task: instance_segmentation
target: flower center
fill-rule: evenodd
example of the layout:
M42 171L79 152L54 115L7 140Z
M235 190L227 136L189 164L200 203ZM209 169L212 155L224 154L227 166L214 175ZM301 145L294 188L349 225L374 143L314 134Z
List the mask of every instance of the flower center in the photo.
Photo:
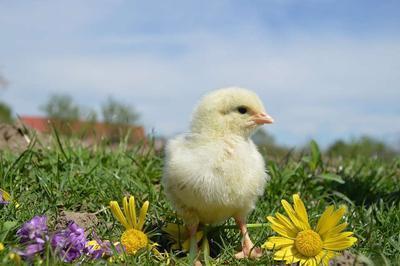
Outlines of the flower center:
M122 244L125 248L127 253L130 254L134 254L139 250L146 247L148 244L148 239L146 234L139 230L133 229L128 229L122 234L121 238L121 242Z
M317 233L312 230L305 230L298 233L295 240L295 245L298 251L303 255L309 257L311 257L315 256L321 252L323 244L321 238L318 233Z

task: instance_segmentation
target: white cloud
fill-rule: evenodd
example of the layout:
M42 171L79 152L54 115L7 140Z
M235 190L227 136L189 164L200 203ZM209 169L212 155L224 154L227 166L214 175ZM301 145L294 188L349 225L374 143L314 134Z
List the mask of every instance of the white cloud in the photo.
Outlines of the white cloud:
M341 34L309 33L297 30L288 31L283 35L267 27L263 28L252 20L238 24L234 31L224 31L198 27L194 30L138 33L123 33L110 31L100 34L91 33L89 37L82 36L82 32L105 20L115 6L109 3L109 11L101 9L90 12L90 6L74 1L77 11L77 20L54 34L59 24L42 26L50 21L57 21L57 13L45 16L37 24L36 32L49 32L53 34L48 43L38 38L24 46L37 42L31 50L1 51L0 55L4 58L5 73L10 81L10 88L3 94L19 113L38 113L35 107L44 102L49 92L69 92L79 102L92 107L98 106L110 94L126 102L134 104L141 113L147 126L169 135L186 129L192 107L203 93L211 89L231 85L239 85L255 89L263 99L269 111L276 119L277 123L267 128L282 142L291 144L300 143L310 138L316 138L326 143L334 138L352 135L369 134L380 136L398 134L400 130L399 111L397 101L400 97L400 77L398 73L400 66L400 39L390 36L359 38ZM140 22L142 18L136 10L133 21ZM48 5L44 13L52 13L54 5ZM25 26L34 21L37 15L25 21ZM60 19L73 14L70 8ZM8 20L9 25L21 29L22 25L14 25ZM173 24L183 20L168 21ZM23 34L26 29L17 33Z

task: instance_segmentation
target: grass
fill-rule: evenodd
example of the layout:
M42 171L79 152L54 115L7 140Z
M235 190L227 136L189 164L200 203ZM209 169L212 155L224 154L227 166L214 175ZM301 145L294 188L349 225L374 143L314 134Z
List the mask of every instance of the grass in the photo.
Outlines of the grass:
M136 196L138 206L146 200L151 201L146 223L146 230L152 233L152 240L158 242L162 248L169 248L169 242L160 228L168 222L181 222L165 198L159 181L162 175L163 158L151 149L145 150L139 145L129 149L123 142L116 148L111 150L105 145L99 145L89 149L75 144L69 140L58 137L50 148L39 148L33 145L20 155L12 154L4 151L0 152L0 187L9 192L20 205L18 209L11 205L0 207L0 240L7 248L0 253L0 265L11 263L6 253L17 247L16 231L22 224L36 215L46 214L49 218L49 227L54 229L61 210L96 213L100 222L95 231L103 239L118 241L123 229L115 220L107 207L110 200L121 200L122 196L129 194ZM354 254L359 255L366 261L378 265L396 265L400 260L400 158L384 161L374 158L354 158L346 160L335 158L324 158L315 143L311 143L310 152L297 159L287 157L268 162L267 169L271 177L264 194L249 218L249 223L266 223L265 216L284 211L280 204L281 199L291 200L291 195L299 192L308 210L313 224L328 205L346 204L349 210L346 219L359 241L350 251ZM209 232L211 258L210 263L233 265L272 265L270 253L266 253L259 261L246 260L238 261L233 258L234 251L240 247L240 237L237 230L218 227ZM134 256L126 257L125 262L129 265L153 265L166 264L166 261L159 261L149 252L142 252ZM254 241L260 246L273 233L269 227L252 228L250 233ZM34 263L49 265L62 264L49 250L42 259L37 258ZM183 256L170 252L170 261L179 265L187 263ZM84 264L103 265L110 262L100 260L95 262L83 261ZM233 221L229 220L225 225L234 225Z

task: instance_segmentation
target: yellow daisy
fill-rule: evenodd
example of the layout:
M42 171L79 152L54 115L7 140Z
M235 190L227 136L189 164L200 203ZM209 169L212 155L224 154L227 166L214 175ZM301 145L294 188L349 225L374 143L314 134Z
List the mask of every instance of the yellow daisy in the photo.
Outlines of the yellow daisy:
M123 213L117 201L110 201L110 207L112 212L116 219L125 227L125 231L121 237L121 242L125 249L128 254L134 254L141 249L145 248L149 246L149 240L143 229L144 224L149 205L148 201L144 202L140 210L139 216L138 220L136 216L135 201L133 196L129 196L129 202L127 197L123 198Z
M329 260L336 256L338 252L351 247L358 239L352 236L354 232L342 231L347 227L347 223L338 224L340 220L346 212L346 207L343 206L335 210L334 206L329 206L324 212L320 218L315 229L311 229L308 219L308 215L304 205L298 194L294 194L293 199L294 203L293 207L285 200L280 201L289 217L276 212L276 217L268 216L267 218L271 225L272 229L280 235L271 237L261 246L266 249L275 250L274 256L274 260L283 261L288 264L299 262L302 265L329 265Z
M170 247L174 250L181 250L185 252L188 252L190 248L190 242L189 233L187 229L181 225L172 223L168 223L166 227L163 228L163 232L164 231L169 234L169 235L174 241L175 243ZM196 234L196 242L199 243L203 237L203 231L198 231Z

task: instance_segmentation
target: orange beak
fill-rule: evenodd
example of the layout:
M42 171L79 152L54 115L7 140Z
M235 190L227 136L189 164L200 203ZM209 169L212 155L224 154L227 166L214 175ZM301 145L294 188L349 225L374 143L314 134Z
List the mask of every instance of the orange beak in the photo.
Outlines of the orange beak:
M260 113L253 115L251 119L253 121L257 124L259 125L266 124L270 124L274 122L274 119L272 117L265 113Z

